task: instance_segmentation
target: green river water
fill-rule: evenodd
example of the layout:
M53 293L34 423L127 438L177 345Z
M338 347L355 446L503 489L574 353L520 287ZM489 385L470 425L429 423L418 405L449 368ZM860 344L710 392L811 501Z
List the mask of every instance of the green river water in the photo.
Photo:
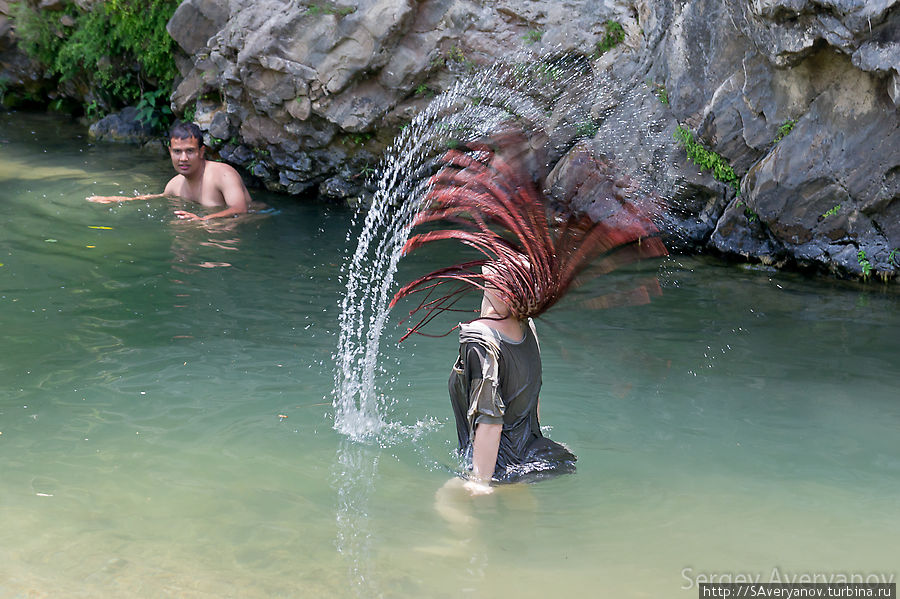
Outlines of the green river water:
M455 433L445 385L456 350L455 337L411 339L398 349L394 314L383 344L384 432L370 441L351 441L333 429L332 391L343 264L352 245L351 210L251 191L279 212L207 227L173 220L168 202L97 205L84 201L87 195L159 191L171 173L169 159L126 146L88 143L84 129L57 117L0 112L0 597L189 597L422 597L694 597L704 577L748 575L763 581L838 576L894 580L900 573L900 294L877 283L858 285L676 256L655 265L665 293L646 306L596 311L581 306L592 290L582 287L538 322L544 360L542 419L549 436L568 445L579 457L577 473L472 499L438 492L454 472ZM428 266L429 254L402 261L399 279Z

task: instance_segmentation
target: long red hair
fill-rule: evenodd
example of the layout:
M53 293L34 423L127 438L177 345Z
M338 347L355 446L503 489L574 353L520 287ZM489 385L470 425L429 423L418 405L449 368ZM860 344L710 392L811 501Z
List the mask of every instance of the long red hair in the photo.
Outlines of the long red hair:
M592 261L599 258L595 273L607 272L638 259L668 254L653 220L661 212L659 199L635 193L634 187L622 194L623 185L613 186L620 193L611 193L607 172L586 147L578 148L572 156L569 180L556 205L552 206L524 165L521 148L528 143L521 135L507 134L449 151L442 157L440 170L433 176L421 210L414 221L414 226L440 222L447 226L412 236L403 248L406 254L430 242L453 239L475 249L482 257L436 270L405 285L392 297L391 308L402 297L422 291L425 298L410 313L410 318L425 312L400 340L420 331L437 314L450 309L464 293L487 288L507 304L511 316L521 320L543 314L565 294L579 275ZM590 209L572 210L576 196L579 204Z

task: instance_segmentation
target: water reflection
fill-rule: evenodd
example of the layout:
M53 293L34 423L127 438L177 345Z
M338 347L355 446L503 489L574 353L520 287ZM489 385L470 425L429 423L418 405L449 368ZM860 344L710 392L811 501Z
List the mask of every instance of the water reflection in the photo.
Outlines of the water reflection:
M233 266L230 262L221 259L229 252L236 252L240 250L242 240L238 226L244 223L232 222L240 219L230 219L224 223L213 221L184 221L175 219L170 224L172 229L171 260L173 271L185 274L197 273L197 268L219 268Z

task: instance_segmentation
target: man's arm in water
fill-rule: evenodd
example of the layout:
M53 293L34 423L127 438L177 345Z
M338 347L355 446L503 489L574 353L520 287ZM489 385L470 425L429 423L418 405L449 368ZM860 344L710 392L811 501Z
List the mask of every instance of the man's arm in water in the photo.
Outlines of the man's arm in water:
M174 211L177 218L192 220L205 220L228 217L246 213L248 209L248 194L242 180L236 170L226 165L222 165L217 170L214 180L217 189L221 192L226 204L226 208L218 212L201 217L191 212L180 210ZM211 164L222 164L220 163L207 163Z
M473 474L471 479L465 483L464 487L473 495L489 494L494 491L490 484L496 465L502 429L502 424L481 423L476 426L473 444Z
M164 198L173 198L177 196L174 190L174 183L177 178L177 176L168 181L163 193L153 194L146 194L134 196L91 196L87 198L87 201L98 203L113 203L137 200L150 200Z
M165 197L169 197L164 193L160 194L149 194L134 196L91 196L87 198L87 201L98 203L113 203L137 200L148 200L157 199Z

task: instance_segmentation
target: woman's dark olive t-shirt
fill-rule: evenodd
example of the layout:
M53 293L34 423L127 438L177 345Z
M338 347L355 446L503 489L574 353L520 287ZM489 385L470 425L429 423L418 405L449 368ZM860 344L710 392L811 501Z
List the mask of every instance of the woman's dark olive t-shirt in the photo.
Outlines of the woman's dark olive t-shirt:
M494 330L500 346L498 372L499 392L495 395L490 380L480 384L489 350L480 342L468 342L460 345L460 355L449 381L451 401L456 419L460 450L464 455L467 462L471 463L472 429L483 423L503 424L494 479L510 481L520 479L523 475L541 472L574 470L575 455L560 445L542 436L538 419L538 402L542 381L542 369L540 351L536 337L529 325L522 341L515 341ZM469 409L474 406L474 424L469 419Z

